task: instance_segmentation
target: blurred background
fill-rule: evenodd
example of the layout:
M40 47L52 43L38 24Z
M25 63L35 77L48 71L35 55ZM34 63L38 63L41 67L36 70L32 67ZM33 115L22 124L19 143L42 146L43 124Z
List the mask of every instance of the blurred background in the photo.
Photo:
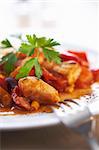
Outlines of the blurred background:
M98 41L99 29L99 1L97 0L0 0L0 37L1 39L3 35L9 34L30 33L35 33L42 36L43 35L54 38L62 43L66 43L68 45L73 45L90 49L98 51L99 47Z

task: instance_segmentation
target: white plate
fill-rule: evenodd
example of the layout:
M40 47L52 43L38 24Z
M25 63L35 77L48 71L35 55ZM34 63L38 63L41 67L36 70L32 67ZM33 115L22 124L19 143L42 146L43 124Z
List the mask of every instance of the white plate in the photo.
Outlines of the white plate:
M14 115L10 116L12 115L6 116L0 116L0 130L13 130L18 129L33 128L38 128L48 126L55 125L59 123L60 122L57 117L56 117L54 113L35 113L37 114L32 114L20 115L16 115L12 116ZM94 63L95 64L95 68L96 66L95 62L99 62L98 61L99 54L95 52L91 51L93 52L90 51L89 53L90 61L92 61L92 67ZM99 68L99 64L97 64L98 66Z
M34 128L38 128L48 126L55 125L59 123L59 120L55 117L54 113L38 113L34 114L21 115L17 115L11 116L12 115L6 116L0 116L0 130L10 130L19 129Z

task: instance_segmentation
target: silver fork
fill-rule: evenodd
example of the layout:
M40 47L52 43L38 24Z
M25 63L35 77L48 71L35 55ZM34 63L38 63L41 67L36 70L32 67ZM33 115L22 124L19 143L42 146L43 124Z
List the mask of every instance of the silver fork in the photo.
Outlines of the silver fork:
M63 102L57 104L59 108L58 109L54 107L53 106L53 110L61 122L62 123L66 126L73 129L82 134L85 135L86 138L92 150L98 150L99 148L99 144L93 134L93 130L92 128L94 124L94 131L95 129L95 120L92 119L92 116L99 114L99 84L96 84L92 86L93 90L92 94L88 96L88 95L81 97L80 100L74 99L76 100L66 100Z

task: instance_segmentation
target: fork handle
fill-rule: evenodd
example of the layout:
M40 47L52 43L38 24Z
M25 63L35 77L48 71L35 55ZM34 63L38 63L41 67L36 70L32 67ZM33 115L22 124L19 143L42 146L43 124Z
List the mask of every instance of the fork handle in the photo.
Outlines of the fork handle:
M68 126L71 127L76 127L86 121L89 120L92 115L89 109L87 108L89 107L85 107L83 110L79 110L78 113L74 114L76 113L71 113L69 118L68 116L63 118L62 117L62 122Z

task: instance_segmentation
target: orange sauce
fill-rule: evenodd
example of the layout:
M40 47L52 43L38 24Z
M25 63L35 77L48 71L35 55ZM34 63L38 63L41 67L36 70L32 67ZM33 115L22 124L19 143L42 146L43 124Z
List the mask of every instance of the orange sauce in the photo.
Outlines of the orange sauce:
M33 113L44 112L48 113L52 112L52 110L50 106L41 105L41 107L37 110L33 110L29 111L22 109L14 108L16 107L8 108L0 107L0 116L3 115L15 115L20 114L21 115Z

